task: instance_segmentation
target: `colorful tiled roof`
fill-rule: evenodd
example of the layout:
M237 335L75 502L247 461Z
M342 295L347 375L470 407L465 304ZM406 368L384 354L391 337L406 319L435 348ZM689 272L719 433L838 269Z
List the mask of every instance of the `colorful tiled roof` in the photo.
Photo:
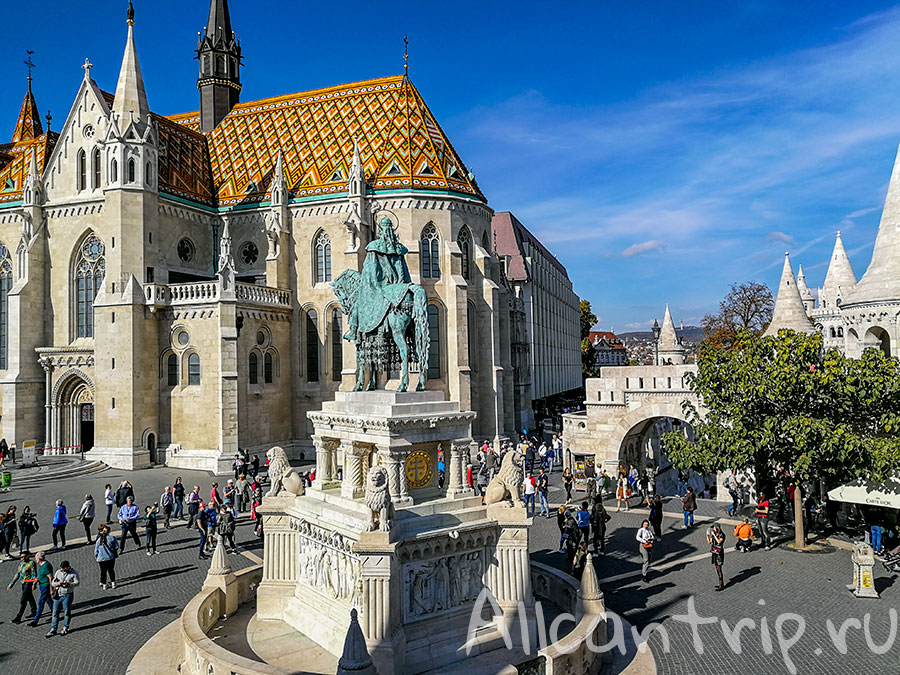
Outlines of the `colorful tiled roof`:
M462 193L484 200L481 192L414 86L401 75L239 104L207 135L214 191L220 206L250 204L267 200L268 186L279 150L283 151L285 175L295 197L318 197L345 192L353 147L353 137L357 139L364 168L374 190L411 189ZM169 116L170 120L195 132L199 129L199 112Z
M31 140L42 135L43 131L36 103L32 92L31 83L31 79L29 76L28 81L28 88L24 99L12 138L12 143Z
M56 143L58 136L57 132L50 132L49 139L47 133L36 138L9 144L0 144L0 205L21 200L23 193L24 183L28 172L29 160L32 147L36 149L36 159L38 171L42 173L47 159Z

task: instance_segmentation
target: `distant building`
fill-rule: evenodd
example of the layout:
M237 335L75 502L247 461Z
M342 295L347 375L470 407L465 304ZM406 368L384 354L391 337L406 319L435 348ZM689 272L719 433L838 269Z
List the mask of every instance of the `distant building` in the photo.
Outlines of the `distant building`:
M605 331L590 331L588 338L594 349L594 367L628 365L628 360L627 350L622 340L616 336L613 332Z
M513 291L510 301L511 324L509 328L514 376L514 408L518 429L535 427L533 410L541 408L548 398L582 387L579 298L574 292L566 269L512 213L499 211L492 218L493 247L497 255L506 260L506 278Z

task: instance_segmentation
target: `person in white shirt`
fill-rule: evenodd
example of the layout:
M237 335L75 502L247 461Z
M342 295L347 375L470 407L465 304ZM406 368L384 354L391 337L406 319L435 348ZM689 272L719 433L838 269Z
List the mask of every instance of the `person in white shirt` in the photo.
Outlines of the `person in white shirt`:
M642 560L642 578L644 582L648 582L652 547L654 539L654 535L650 528L650 523L647 519L643 520L640 528L636 534L636 539L639 544L639 550Z
M523 485L524 499L527 515L532 516L534 515L535 507L535 478L530 474L523 480ZM530 506L530 514L529 511L529 504Z

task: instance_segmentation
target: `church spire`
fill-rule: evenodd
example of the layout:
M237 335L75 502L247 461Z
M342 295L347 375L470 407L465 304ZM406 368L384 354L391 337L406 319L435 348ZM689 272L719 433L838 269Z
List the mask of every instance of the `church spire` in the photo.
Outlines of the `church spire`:
M34 96L32 92L32 79L30 74L27 79L27 91L23 101L12 139L13 143L29 140L39 137L43 134L43 130Z
M116 89L113 110L121 121L122 129L126 128L131 121L145 122L150 112L135 46L133 33L134 19L134 9L130 0L129 1L127 24L128 25L126 45Z
M764 334L766 336L775 336L780 329L788 329L800 333L812 333L814 329L808 318L793 272L788 253L785 253L784 264L775 302L772 319Z
M675 326L668 304L667 304L657 344L658 365L680 365L684 363L685 349L678 338Z
M201 130L205 132L212 131L238 102L242 86L240 82L241 48L232 28L227 0L210 0L209 18L204 32L199 38L196 52L200 65L197 86L201 93L200 117L201 121Z
M820 307L835 307L841 303L857 285L857 280L842 242L841 232L837 231L835 244L823 286L820 293Z
M808 315L813 311L815 302L811 292L806 283L802 265L802 264L798 266L797 283L798 290L804 305L805 310Z

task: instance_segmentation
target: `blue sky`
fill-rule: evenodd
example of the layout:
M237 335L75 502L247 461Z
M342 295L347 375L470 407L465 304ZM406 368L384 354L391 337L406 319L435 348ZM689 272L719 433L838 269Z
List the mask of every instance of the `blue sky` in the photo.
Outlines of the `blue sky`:
M693 323L715 308L731 282L757 280L776 285L784 250L804 266L810 286L822 284L836 229L840 229L858 277L867 266L900 134L900 6L861 2L519 2L457 2L451 6L426 3L322 3L231 0L232 19L246 58L243 101L402 72L403 34L409 35L411 76L496 210L512 210L567 266L578 294L592 301L602 327L622 331L650 324L669 302L676 320ZM90 57L99 86L113 90L124 43L125 2L51 1L39 4L3 2L4 24L29 28L7 33L0 50L5 66L0 73L0 111L11 134L24 90L24 49L35 49L35 91L42 113L51 108L58 130L81 80L84 57ZM192 50L209 8L206 0L137 0L136 36L151 107L164 115L198 108ZM33 30L36 14L41 16L41 30Z

